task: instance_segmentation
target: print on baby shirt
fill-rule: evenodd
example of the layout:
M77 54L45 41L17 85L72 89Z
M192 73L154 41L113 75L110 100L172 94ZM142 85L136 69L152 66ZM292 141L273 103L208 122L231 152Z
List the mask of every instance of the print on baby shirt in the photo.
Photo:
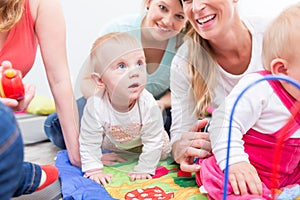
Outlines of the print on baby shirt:
M110 139L116 143L124 144L124 143L135 140L140 137L141 127L142 127L141 123L135 123L127 124L126 127L122 127L118 125L114 126L112 126L108 123L106 123L105 126L106 134Z

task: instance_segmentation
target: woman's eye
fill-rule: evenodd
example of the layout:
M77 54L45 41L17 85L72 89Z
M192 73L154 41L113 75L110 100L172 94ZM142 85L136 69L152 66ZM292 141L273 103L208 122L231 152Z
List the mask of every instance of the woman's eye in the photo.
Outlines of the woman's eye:
M165 6L161 5L159 5L159 8L164 11L168 10L167 9Z
M186 18L182 15L176 15L177 18L181 20L181 19L185 19Z

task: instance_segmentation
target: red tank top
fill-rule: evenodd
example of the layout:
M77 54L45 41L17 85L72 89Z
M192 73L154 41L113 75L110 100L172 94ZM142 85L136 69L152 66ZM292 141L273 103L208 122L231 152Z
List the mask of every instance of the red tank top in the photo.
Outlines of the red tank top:
M34 63L36 55L37 47L37 38L35 32L34 21L30 9L29 0L26 0L25 2L23 15L19 22L11 29L5 42L0 52L0 63L5 60L10 60L14 68L19 69L24 77L32 67Z

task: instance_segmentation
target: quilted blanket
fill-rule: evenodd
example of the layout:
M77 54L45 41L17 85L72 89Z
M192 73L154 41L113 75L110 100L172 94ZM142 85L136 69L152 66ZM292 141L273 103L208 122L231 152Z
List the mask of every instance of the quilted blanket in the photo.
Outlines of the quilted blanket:
M91 180L83 177L80 168L75 167L70 164L66 150L58 151L56 162L56 165L59 170L62 187L63 200L67 200L71 199L78 200L87 200L94 199L92 200L117 199L134 199L135 195L140 195L137 199L149 198L156 199L164 199L207 200L206 196L201 194L197 185L196 184L194 175L184 173L180 171L178 165L173 163L170 159L160 162L155 174L151 180L140 180L131 182L127 174L127 173L133 169L137 161L137 156L131 154L129 155L122 155L122 157L126 158L127 162L104 167L103 171L107 173L113 174L112 182L107 186L105 188Z
M59 169L59 174L62 186L62 194L64 200L109 200L122 199L127 200L136 199L140 200L145 199L150 199L157 200L161 199L196 200L207 200L206 196L201 194L195 180L194 175L180 171L178 165L173 163L170 158L160 162L155 174L151 180L142 180L131 182L127 174L127 173L133 169L137 161L137 155L130 154L121 156L127 159L127 162L109 166L105 166L103 170L107 173L113 174L112 182L105 188L101 185L89 179L84 178L80 168L71 165L66 150L63 150L58 152L55 166ZM276 190L276 200L300 200L300 186L297 184Z

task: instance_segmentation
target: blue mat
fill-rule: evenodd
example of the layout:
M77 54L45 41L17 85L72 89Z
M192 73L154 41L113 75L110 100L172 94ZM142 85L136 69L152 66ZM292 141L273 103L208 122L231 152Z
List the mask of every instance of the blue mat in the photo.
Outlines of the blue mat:
M106 190L103 186L87 178L83 177L83 173L81 172L81 168L76 167L71 165L69 160L68 155L66 150L62 150L57 153L57 158L55 164L59 171L59 176L61 181L62 187L62 191L63 199L66 200L115 200L115 198L112 198L110 194Z

